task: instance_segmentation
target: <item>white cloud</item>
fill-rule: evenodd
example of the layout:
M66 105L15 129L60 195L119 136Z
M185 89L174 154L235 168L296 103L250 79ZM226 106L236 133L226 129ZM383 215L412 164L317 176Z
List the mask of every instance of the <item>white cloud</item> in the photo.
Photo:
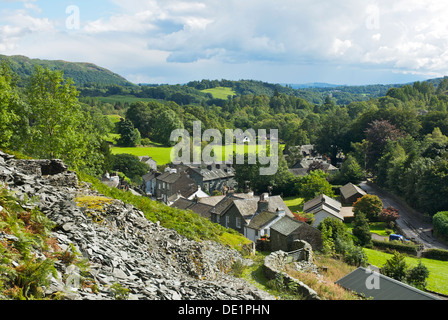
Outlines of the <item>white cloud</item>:
M114 69L126 70L122 64L129 65L129 74L141 79L143 75L136 69L139 63L142 69L162 72L162 67L166 67L167 73L174 76L173 67L206 75L215 65L221 74L227 74L224 70L236 70L242 66L261 68L256 74L262 73L264 64L271 74L277 69L281 72L318 65L327 65L347 67L389 69L404 73L433 74L445 74L448 68L448 2L440 1L402 0L391 1L379 0L374 1L288 0L277 1L267 0L198 0L194 1L178 0L110 0L117 6L108 13L101 12L96 19L82 22L80 31L55 30L55 22L42 17L38 1L23 1L23 10L0 14L0 51L30 53L62 58L70 57L77 60L90 60ZM160 79L160 75L147 75L151 79Z

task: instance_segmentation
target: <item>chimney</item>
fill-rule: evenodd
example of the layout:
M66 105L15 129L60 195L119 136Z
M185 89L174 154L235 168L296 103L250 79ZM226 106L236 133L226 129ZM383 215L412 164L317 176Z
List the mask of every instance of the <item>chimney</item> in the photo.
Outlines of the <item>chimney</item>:
M278 217L284 217L286 213L284 209L282 208L277 208L276 213Z
M263 193L260 197L259 201L258 202L257 208L257 212L260 212L259 213L264 211L268 211L269 207L269 196L267 193Z

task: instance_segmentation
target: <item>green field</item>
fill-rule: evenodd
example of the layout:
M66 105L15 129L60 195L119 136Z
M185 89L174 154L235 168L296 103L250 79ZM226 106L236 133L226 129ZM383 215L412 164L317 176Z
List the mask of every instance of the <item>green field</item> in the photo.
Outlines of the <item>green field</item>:
M112 154L132 154L136 156L150 156L156 161L158 165L162 165L170 163L171 161L170 155L171 149L170 147L139 147L129 148L115 147L111 147Z
M206 93L210 93L216 99L220 99L227 100L228 96L232 96L236 95L236 93L232 88L224 87L218 87L214 88L202 90L201 91L201 92Z
M156 162L157 160L158 165L163 165L171 162L170 152L171 154L171 147L153 146L149 146L147 147L135 147L131 148L117 147L111 147L112 154L124 154L122 153L132 154L138 156L151 156ZM225 145L220 148L214 148L214 151L218 159L226 160ZM249 146L245 145L244 152L254 152L257 150L256 146ZM235 144L233 148L233 151L237 152L237 145ZM283 148L280 145L279 148Z
M443 294L448 295L448 261L442 261L422 258L406 257L405 260L408 266L413 267L417 265L420 260L429 269L430 273L428 280L427 289L435 292ZM369 263L376 266L381 268L393 255L375 250L369 249L364 248L368 258Z

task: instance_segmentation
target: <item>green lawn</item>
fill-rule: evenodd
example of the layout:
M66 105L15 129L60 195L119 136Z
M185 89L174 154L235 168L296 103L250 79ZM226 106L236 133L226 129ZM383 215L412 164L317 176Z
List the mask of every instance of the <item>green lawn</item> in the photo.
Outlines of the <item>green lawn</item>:
M384 237L388 237L389 236L386 232L385 226L385 222L370 222L369 224L371 233L374 233ZM353 227L352 223L345 223L349 231L352 232Z
M292 212L298 212L302 211L304 202L304 199L299 197L288 197L283 199L285 203Z
M442 261L430 259L422 258L406 257L405 260L409 267L413 267L417 265L420 259L429 270L430 274L428 280L427 289L436 292L447 295L448 293L448 261ZM375 250L363 248L367 255L369 263L376 266L381 268L393 255Z
M227 100L228 95L232 96L236 95L236 93L232 88L226 87L217 87L215 88L214 88L202 90L200 91L206 93L211 93L214 98L216 99L220 99Z

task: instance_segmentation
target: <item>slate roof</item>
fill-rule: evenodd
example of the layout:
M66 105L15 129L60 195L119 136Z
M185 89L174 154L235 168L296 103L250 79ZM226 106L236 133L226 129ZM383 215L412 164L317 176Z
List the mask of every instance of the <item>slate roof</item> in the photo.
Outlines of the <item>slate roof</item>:
M222 215L226 213L229 208L234 205L248 224L257 212L258 208L258 203L261 197L255 197L250 194L236 194L239 196L232 195L226 198L215 206L213 210L215 214ZM268 202L268 207L266 211L276 213L278 209L285 212L285 214L292 217L292 213L283 200L280 196L269 196L267 200ZM241 196L245 197L245 199L238 198Z
M209 205L201 203L195 203L187 209L191 210L196 213L202 217L206 218L210 218L211 215L210 211L213 207Z
M226 197L225 195L221 195L219 196L212 196L203 198L199 198L198 202L206 204L213 206L214 206L217 204Z
M186 210L190 210L194 212L203 217L208 218L210 217L210 211L213 207L209 205L201 203L196 203L195 201L186 199L181 197L181 198L177 199L171 206L179 209Z
M350 198L352 196L357 194L366 195L366 192L357 186L351 183L349 183L340 188L341 195L346 199Z
M214 165L210 170L206 167L200 167L200 168L192 166L188 169L196 173L201 176L202 176L203 180L204 181L208 181L220 179L225 179L234 177L234 172L232 168L231 167L227 167L219 169L218 169Z
M247 227L255 230L259 230L261 229L269 223L273 221L277 218L277 214L267 211L263 211L257 215L252 219Z
M181 197L176 200L176 201L171 204L171 207L174 207L179 209L186 210L186 209L194 204L194 201L190 200Z
M376 272L375 273L365 268L361 267L335 282L345 288L353 291L360 295L363 295L368 298L370 297L374 300L441 300L441 299L433 295L401 282ZM378 282L378 289L373 288L369 289L366 284L375 285L374 280L371 278L375 276L379 277Z
M335 171L339 170L339 169L331 164L324 161L321 159L312 158L308 159L303 159L296 163L293 167L293 169L308 169L310 165L314 162L318 162L322 164L324 170L327 171Z
M322 194L317 197L305 203L302 210L306 213L315 213L321 210L323 210L332 215L342 220L344 219L341 214L341 210L342 206L341 203L323 194Z
M306 202L303 207L304 212L308 212L312 211L312 209L322 204L325 204L335 210L340 211L341 207L342 207L341 203L329 197L324 194L322 194L317 197L313 199Z
M288 169L288 171L296 176L304 176L308 174L308 169L306 168L291 168L293 169Z
M153 172L148 172L148 173L142 176L143 181L146 182L147 182L153 179L159 175L160 175L160 173L155 171L151 171Z
M298 221L290 217L286 216L273 224L269 229L274 230L279 233L283 235L287 236L293 232L298 228L303 225L303 222Z

